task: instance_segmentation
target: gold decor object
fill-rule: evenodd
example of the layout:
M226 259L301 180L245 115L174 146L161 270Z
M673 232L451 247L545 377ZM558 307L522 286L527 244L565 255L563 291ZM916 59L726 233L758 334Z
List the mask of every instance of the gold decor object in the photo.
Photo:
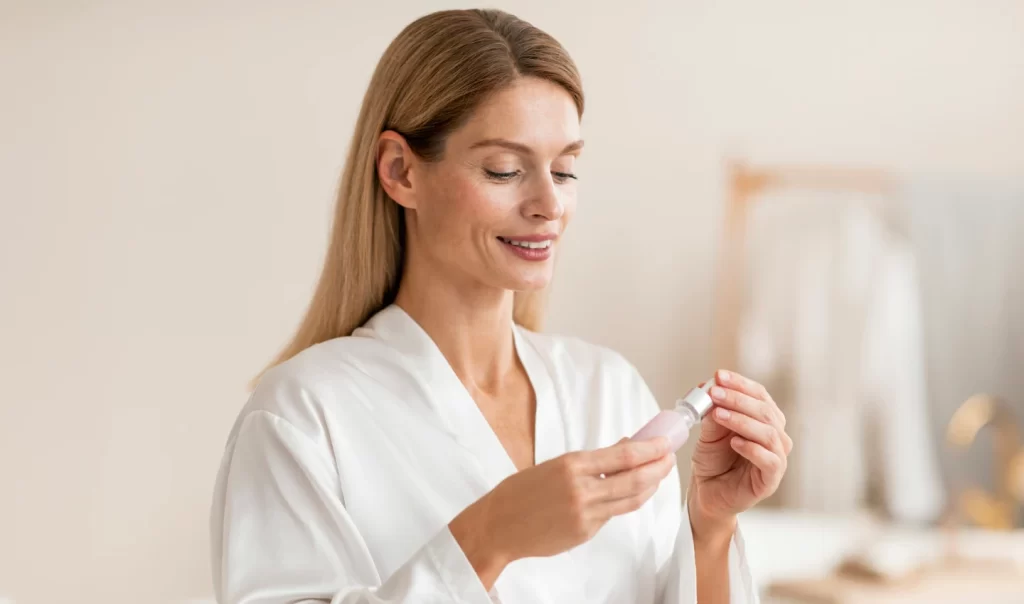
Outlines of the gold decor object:
M1009 530L1013 528L1017 508L1024 500L1024 448L1021 443L1017 422L1009 406L999 398L986 394L976 394L965 401L955 412L947 425L946 440L949 445L961 450L970 449L982 428L990 425L994 430L993 461L998 483L994 492L989 492L979 487L969 487L960 493L957 503L962 516L976 525L993 530Z

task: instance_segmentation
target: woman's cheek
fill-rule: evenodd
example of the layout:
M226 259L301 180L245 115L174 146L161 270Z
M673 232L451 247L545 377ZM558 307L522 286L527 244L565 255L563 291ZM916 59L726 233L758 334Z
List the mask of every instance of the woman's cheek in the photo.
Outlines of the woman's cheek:
M563 198L563 212L562 221L563 229L569 224L575 213L577 206L577 198L574 190Z

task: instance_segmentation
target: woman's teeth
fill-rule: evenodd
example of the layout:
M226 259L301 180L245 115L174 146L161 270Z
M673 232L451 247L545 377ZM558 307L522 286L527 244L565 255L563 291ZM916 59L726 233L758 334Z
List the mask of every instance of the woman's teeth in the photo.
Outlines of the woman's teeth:
M499 236L498 239L505 243L512 245L529 249L544 249L550 247L552 241L550 240L535 242L520 241L508 239Z

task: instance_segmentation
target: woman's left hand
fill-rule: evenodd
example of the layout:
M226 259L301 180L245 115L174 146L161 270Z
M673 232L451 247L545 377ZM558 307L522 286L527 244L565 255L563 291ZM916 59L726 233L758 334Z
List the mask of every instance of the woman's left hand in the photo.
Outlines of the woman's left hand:
M762 385L734 372L721 370L716 373L714 387L709 391L716 406L702 423L700 437L692 458L692 472L687 501L694 538L732 535L736 522L736 515L750 508L775 492L787 468L787 458L794 444L785 431L786 418Z

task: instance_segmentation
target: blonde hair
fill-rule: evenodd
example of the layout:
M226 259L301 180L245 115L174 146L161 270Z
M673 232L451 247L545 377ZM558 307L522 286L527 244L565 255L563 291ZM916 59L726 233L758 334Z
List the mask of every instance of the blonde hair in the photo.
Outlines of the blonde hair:
M569 93L582 117L584 104L581 80L577 68L565 49L551 36L515 16L498 10L450 10L431 13L412 22L393 40L380 59L364 97L342 175L327 254L316 290L296 333L272 365L277 364L322 341L349 335L377 312L394 301L402 272L404 228L403 211L381 188L376 169L376 151L380 133L390 129L402 135L416 154L430 162L443 156L445 140L488 97L523 76L539 77L559 85ZM543 292L515 292L514 320L528 329L539 330L543 312Z

